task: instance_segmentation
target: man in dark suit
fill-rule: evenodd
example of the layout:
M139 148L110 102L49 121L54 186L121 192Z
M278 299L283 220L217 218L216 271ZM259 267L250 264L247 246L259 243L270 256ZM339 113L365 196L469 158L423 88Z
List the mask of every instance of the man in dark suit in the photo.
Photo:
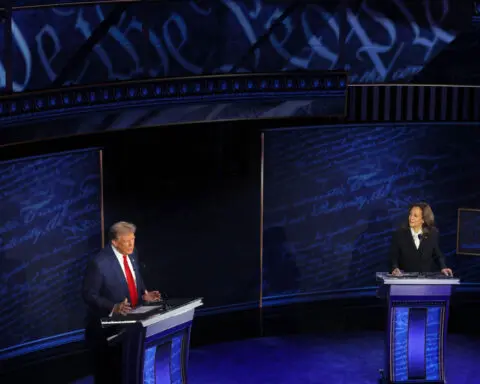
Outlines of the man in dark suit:
M116 315L125 315L142 302L160 301L160 293L156 291L147 291L141 275L135 247L135 235L136 229L135 225L125 222L117 222L110 229L110 242L89 264L84 279L82 292L83 298L88 308L86 332L86 341L93 353L96 381L108 383L118 382L115 373L120 371L119 367L115 368L111 365L118 365L119 351L116 351L117 356L108 348L107 339L109 335L107 330L101 328L100 318Z
M419 272L426 273L439 271L448 276L453 276L452 270L446 266L444 256L439 247L438 240L438 231L435 227L433 211L429 205L425 203L416 203L411 206L409 211L408 226L397 230L394 235L392 241L390 256L392 274L399 275L403 272Z

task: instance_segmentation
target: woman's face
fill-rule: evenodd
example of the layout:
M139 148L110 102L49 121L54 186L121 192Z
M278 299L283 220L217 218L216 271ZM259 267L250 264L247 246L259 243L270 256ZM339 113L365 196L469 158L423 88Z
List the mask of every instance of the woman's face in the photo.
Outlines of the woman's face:
M414 207L410 210L409 219L409 224L411 228L418 228L422 227L423 223L424 223L422 211L419 207Z

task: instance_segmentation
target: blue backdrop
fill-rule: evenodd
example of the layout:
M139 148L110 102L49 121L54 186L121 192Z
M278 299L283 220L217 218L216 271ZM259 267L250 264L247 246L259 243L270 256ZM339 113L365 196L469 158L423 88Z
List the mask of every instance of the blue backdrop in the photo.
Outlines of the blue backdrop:
M463 209L465 208L459 210L458 226L458 230L457 253L462 254L480 256L480 210L476 209Z
M62 343L62 338L75 337L75 331L84 328L85 309L80 294L81 283L86 264L90 256L97 253L101 249L100 176L100 154L98 150L88 150L18 160L0 163L0 210L2 218L0 224L0 358L15 354L22 349L26 350L40 347L42 343Z
M74 60L77 66L67 74L65 84L79 84L139 78L196 75L226 72L276 72L288 70L314 70L345 69L349 71L351 83L364 83L409 80L442 50L455 39L459 32L470 26L472 9L470 2L449 0L414 3L406 0L390 0L384 1L362 0L358 9L343 9L335 2L319 2L313 6L300 3L283 17L288 7L284 1L248 0L208 0L200 2L188 1L129 5L116 23L85 58ZM78 6L14 11L13 44L14 92L49 87L69 61L113 9L114 5ZM0 59L0 88L5 87L5 66L8 61L4 52ZM29 5L37 1L20 2Z
M347 290L375 285L375 272L387 270L389 248L392 231L407 218L409 204L415 201L427 201L432 205L441 235L441 247L446 255L448 264L466 282L480 282L480 259L456 255L457 211L459 207L478 208L480 195L478 181L480 177L479 156L480 133L476 125L411 124L407 125L313 127L309 129L266 131L264 141L264 229L263 294L266 301L279 295Z

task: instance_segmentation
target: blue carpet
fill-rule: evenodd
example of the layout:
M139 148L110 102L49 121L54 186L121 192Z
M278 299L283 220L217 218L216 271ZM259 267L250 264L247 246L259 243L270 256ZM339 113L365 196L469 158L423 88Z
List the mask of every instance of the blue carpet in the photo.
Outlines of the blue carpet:
M378 384L378 370L383 367L384 352L383 333L379 332L339 333L328 336L304 335L277 337L269 337L211 345L191 350L189 362L189 384L292 384L296 383L309 384ZM448 384L480 384L480 357L479 352L480 338L458 335L449 335L446 353L446 369ZM75 382L85 384L94 382L90 377Z
M384 355L383 333L336 334L327 337L310 335L254 339L208 346L191 350L189 369L189 384L290 384L294 383L311 384L377 384L379 375L378 370L383 367ZM446 353L446 369L448 384L480 384L480 359L479 350L480 340L458 335L449 335Z

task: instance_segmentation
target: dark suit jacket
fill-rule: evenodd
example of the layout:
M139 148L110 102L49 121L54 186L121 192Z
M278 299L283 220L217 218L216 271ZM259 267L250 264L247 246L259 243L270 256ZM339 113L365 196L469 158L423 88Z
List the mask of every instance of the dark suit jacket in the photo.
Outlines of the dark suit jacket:
M438 241L438 230L431 230L428 234L424 234L418 249L416 248L410 228L401 228L395 232L393 236L390 254L391 270L398 268L405 272L439 272L446 267L444 256L439 248Z
M98 322L100 318L108 316L112 310L115 304L120 303L126 298L131 302L127 282L125 276L111 245L109 244L95 257L89 263L84 279L82 292L83 298L88 308L88 317L87 322L95 321ZM135 276L139 301L146 289L140 272L136 249L133 254L129 256Z

